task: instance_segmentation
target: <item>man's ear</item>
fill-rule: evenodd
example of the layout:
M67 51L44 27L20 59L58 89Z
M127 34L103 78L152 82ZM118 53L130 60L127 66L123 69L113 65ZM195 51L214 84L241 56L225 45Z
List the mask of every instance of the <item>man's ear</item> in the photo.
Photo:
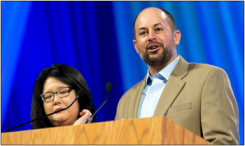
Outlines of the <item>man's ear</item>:
M174 34L175 44L178 45L180 41L181 35L181 34L179 30L175 30L177 31L174 31Z
M137 53L139 53L137 46L137 42L134 38L133 43L134 47Z

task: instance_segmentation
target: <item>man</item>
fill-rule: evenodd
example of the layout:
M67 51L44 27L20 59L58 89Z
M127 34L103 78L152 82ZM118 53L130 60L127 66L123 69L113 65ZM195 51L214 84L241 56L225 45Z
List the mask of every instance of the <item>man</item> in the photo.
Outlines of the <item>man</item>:
M181 35L180 31L176 29L175 23L173 17L167 11L157 8L146 8L136 18L134 26L134 32L135 38L133 42L135 49L142 59L146 62L149 69L145 78L126 92L119 101L117 109L116 120L137 118L142 118L156 116L164 116L194 133L202 137L213 144L239 144L238 127L238 110L236 102L230 83L229 79L226 73L223 69L209 65L193 63L188 63L179 55L177 55L176 45L180 42Z

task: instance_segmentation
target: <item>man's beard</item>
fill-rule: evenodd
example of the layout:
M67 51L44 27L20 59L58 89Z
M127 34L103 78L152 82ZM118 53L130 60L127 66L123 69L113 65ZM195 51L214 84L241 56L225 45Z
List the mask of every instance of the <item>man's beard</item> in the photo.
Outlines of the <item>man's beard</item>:
M162 43L154 42L150 43L153 44L158 44L160 45L162 50L162 52L156 56L157 55L152 56L152 57L149 55L147 47L145 49L145 52L144 52L140 54L141 57L148 65L153 66L166 65L172 57L174 53L174 48L173 50L174 44L173 40L172 42L171 40L170 45L169 45L165 47L164 47ZM161 50L159 50L150 54L153 54L151 55L158 53L158 51L161 51ZM150 44L146 45L148 46Z

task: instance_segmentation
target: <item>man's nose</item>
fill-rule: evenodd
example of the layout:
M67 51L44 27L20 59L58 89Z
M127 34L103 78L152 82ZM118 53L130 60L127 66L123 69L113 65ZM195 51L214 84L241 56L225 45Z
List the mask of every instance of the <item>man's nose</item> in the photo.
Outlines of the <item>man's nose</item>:
M156 39L156 35L154 31L149 31L148 40L151 41L155 40Z

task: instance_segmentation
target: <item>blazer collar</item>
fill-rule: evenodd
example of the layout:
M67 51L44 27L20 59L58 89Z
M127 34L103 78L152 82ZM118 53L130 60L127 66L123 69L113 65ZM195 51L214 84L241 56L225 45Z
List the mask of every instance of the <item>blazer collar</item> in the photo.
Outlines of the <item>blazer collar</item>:
M171 74L171 75L175 74L178 78L183 79L187 74L189 64L181 55L180 58L174 69Z
M143 90L145 86L146 75L145 78L131 89L129 90L132 90L131 94L128 96L130 96L129 99L129 110L127 110L131 113L128 113L128 118L130 119L137 118L138 113L138 109L140 101L141 96L143 92Z
M155 110L154 115L155 116L164 116L169 107L176 97L186 82L182 80L187 74L188 64L180 55L180 58L174 69L171 74L162 93ZM138 113L138 109L142 93L145 86L145 81L147 76L145 76L145 78L131 89L132 91L129 98L129 111L131 111L132 112L128 113L128 119L137 118Z
M174 101L178 94L184 86L186 81L182 80L187 74L188 64L180 55L180 58L174 69L171 74L168 81L167 82L159 100L156 107L154 114L154 116L164 116L171 105L173 101Z

